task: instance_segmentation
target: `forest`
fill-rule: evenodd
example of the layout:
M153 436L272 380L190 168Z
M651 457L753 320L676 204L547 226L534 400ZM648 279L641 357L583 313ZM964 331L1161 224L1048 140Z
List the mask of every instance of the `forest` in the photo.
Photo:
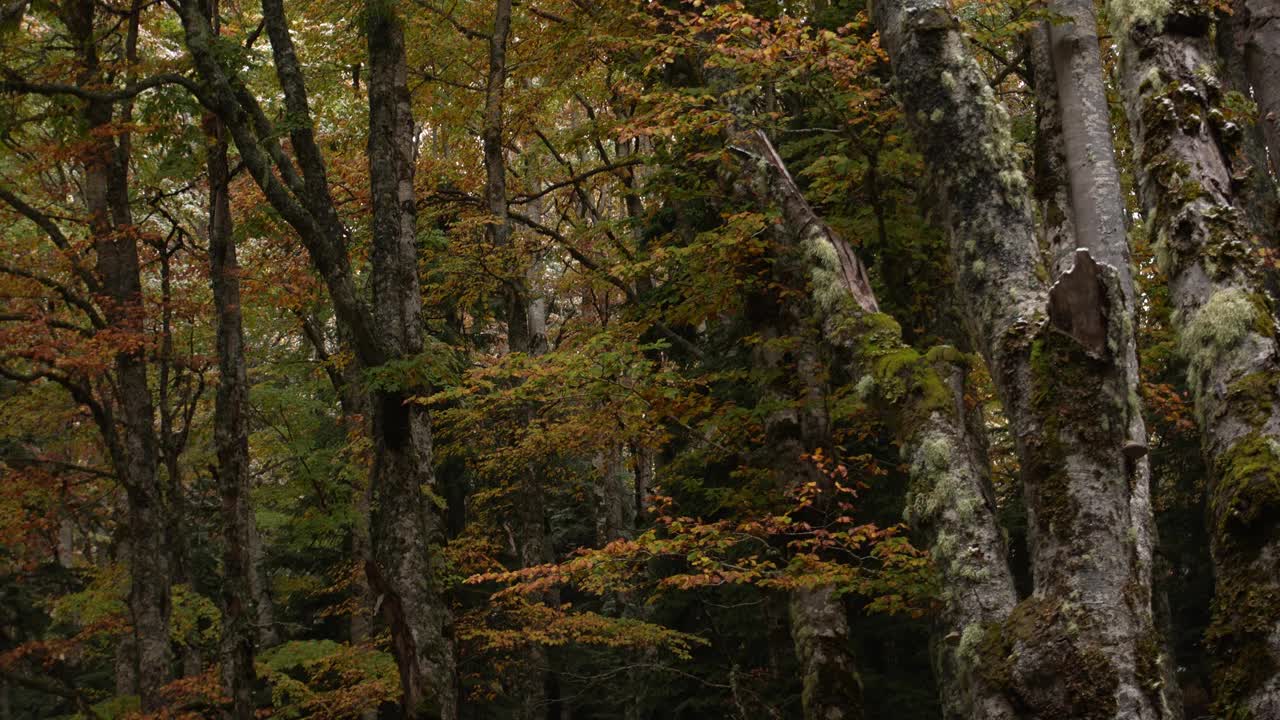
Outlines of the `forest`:
M1280 720L1280 0L0 0L0 720L150 718L428 720Z

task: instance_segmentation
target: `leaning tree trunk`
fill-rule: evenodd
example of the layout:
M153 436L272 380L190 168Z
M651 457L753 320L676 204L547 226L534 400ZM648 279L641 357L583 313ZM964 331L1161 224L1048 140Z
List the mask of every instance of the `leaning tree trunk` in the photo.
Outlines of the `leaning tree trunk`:
M969 334L986 359L1014 429L1028 511L1035 591L1001 624L990 628L979 645L980 671L988 682L1004 687L1029 717L1156 718L1166 714L1159 688L1173 680L1162 675L1158 639L1152 620L1151 576L1152 528L1145 476L1135 462L1145 450L1132 354L1133 323L1127 311L1127 267L1116 265L1116 248L1077 251L1071 268L1049 284L1034 243L1035 229L1025 196L1026 186L1009 134L1007 116L966 47L956 21L942 0L879 0L873 10L909 120L930 160L942 217L950 235L959 296L966 309Z
M730 146L745 158L735 191L782 210L781 233L803 251L813 305L819 310L826 342L851 356L850 376L860 377L869 401L881 409L897 437L910 470L907 518L925 541L948 589L931 647L946 718L986 718L1008 720L1018 717L1008 689L982 672L981 649L1017 603L1004 540L996 519L983 428L962 397L964 372L960 354L949 348L938 348L923 355L903 343L900 326L879 310L864 267L849 245L811 210L766 136L760 131L737 134ZM824 595L793 597L792 624L831 615L813 604ZM812 655L813 638L793 631L800 656Z
M1158 259L1169 280L1174 316L1209 465L1208 520L1217 587L1208 639L1213 658L1216 710L1223 717L1256 718L1280 717L1280 590L1280 376L1274 308L1266 293L1252 232L1242 208L1250 199L1238 195L1248 174L1264 170L1249 167L1242 149L1241 118L1232 115L1215 72L1210 9L1196 4L1112 7L1121 48L1120 75L1138 163L1140 194L1148 214Z
M258 616L252 578L254 570L252 527L254 520L250 498L250 463L248 439L248 388L244 350L239 273L230 212L227 144L220 122L211 118L208 127L211 137L207 163L210 189L209 227L208 232L211 277L217 325L216 343L220 376L215 401L214 431L217 460L216 476L221 497L224 550L224 610L222 648L223 679L232 704L224 716L233 720L251 720L254 716L253 688L256 680L254 665ZM217 18L216 0L211 5L211 16Z

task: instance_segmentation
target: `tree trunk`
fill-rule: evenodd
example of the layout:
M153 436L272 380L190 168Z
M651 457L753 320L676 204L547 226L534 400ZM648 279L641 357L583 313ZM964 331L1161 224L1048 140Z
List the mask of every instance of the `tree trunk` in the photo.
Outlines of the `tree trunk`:
M489 44L483 123L481 131L486 178L485 199L490 218L486 230L490 247L506 265L503 286L509 352L537 357L547 352L544 302L531 297L529 282L533 267L518 275L511 271L511 261L520 261L513 241L506 182L507 168L504 146L503 102L508 75L507 52L512 20L512 0L496 0ZM519 567L526 568L549 562L551 550L547 542L543 471L531 463L515 481L511 535L515 543L515 559ZM548 659L545 647L534 645L526 649L513 676L507 681L515 719L532 720L545 716L547 711ZM525 412L524 423L532 421L531 413Z
M405 714L410 717L450 720L456 716L456 690L453 648L448 634L452 619L443 598L436 548L443 542L441 520L428 494L435 495L430 422L426 407L408 401L411 393L425 388L404 388L376 393L373 404L375 451L371 483L371 536L374 562L368 565L370 583L380 595L382 612L390 627L401 676ZM372 280L376 327L380 342L393 358L413 358L423 351L421 304L417 258L416 202L413 183L416 155L415 132L408 89L402 21L388 0L372 0L367 7L370 124L368 150L373 216Z
M137 684L143 710L156 710L161 704L159 689L171 679L169 560L165 547L165 501L158 475L158 453L154 425L154 413L145 357L140 347L118 351L113 359L115 395L102 404L112 410L97 419L118 477L127 494L131 584L129 602L137 667ZM93 98L85 103L83 119L92 140L84 161L84 196L96 259L95 273L107 300L104 315L108 324L122 335L141 338L144 314L137 240L133 227L128 195L129 135L102 131L115 120L114 101ZM77 0L62 6L63 18L83 66L76 83L89 86L101 82L95 26L95 3L90 0ZM135 61L137 11L130 15L130 62ZM118 121L130 121L129 105Z
M1243 92L1254 100L1258 107L1258 122L1265 145L1268 161L1263 166L1273 177L1280 177L1280 6L1271 0L1233 0L1227 33L1220 26L1219 31L1231 41L1239 58L1244 77Z
M980 642L981 671L988 682L1003 687L1031 717L1155 718L1167 715L1159 688L1173 681L1162 675L1158 641L1152 621L1151 577L1152 527L1145 474L1134 463L1145 451L1132 356L1132 323L1127 311L1127 267L1100 264L1087 249L1076 253L1071 270L1058 274L1050 288L1034 244L1035 230L1025 197L1026 185L1010 140L1007 116L967 50L954 18L941 0L880 0L874 7L875 19L894 69L896 85L931 167L943 221L950 234L959 296L966 309L969 334L986 359L1014 429L1028 510L1035 591ZM1117 247L1099 251L1104 261L1115 259ZM1074 216L1100 218L1107 214L1096 210Z
M256 677L253 661L257 639L257 595L253 590L254 563L251 530L254 521L250 499L247 376L244 351L239 274L230 210L227 144L219 121L211 117L208 122L212 139L207 161L210 190L210 204L208 237L212 286L217 325L217 346L219 378L215 404L214 433L218 463L216 474L221 500L224 548L223 559L224 571L223 674L231 704L224 716L236 720L252 720L255 709L252 695ZM217 0L211 3L210 14L216 24Z
M1137 298L1132 275L1123 190L1112 139L1110 112L1093 3L1089 0L1052 0L1049 10L1067 21L1044 23L1037 36L1048 41L1034 44L1033 55L1046 54L1051 62L1043 63L1035 78L1037 98L1046 99L1056 92L1056 101L1051 106L1058 120L1041 127L1047 134L1058 133L1058 138L1046 137L1045 141L1061 150L1064 161L1060 166L1037 167L1037 171L1053 172L1057 177L1036 177L1037 185L1064 186L1067 196L1064 206L1070 218L1059 231L1060 242L1049 246L1049 260L1055 277L1062 277L1077 254L1076 248L1087 248L1092 256L1114 268L1124 293L1124 317L1135 326ZM1137 559L1141 574L1152 576L1156 536L1150 493L1151 468L1145 454L1147 432L1141 412L1132 412L1127 436L1142 446L1132 446L1133 480L1129 506L1133 522L1142 525L1138 533L1150 541ZM1120 338L1125 347L1113 350L1124 355L1128 392L1136 398L1140 391L1136 337L1127 327ZM1166 718L1180 718L1182 705L1176 682L1161 682L1151 688L1158 693L1160 712ZM1157 624L1154 614L1152 635L1158 640L1159 677L1172 679L1175 675L1165 636L1154 629ZM1163 599L1154 599L1151 611L1162 605Z
M1280 362L1277 353L1274 308L1268 298L1247 218L1240 209L1250 199L1237 196L1252 171L1240 146L1244 131L1223 113L1221 85L1214 74L1211 11L1200 6L1157 6L1125 13L1119 6L1112 9L1121 46L1120 75L1138 162L1140 196L1147 211L1160 265L1168 277L1180 347L1188 363L1188 378L1211 472L1208 489L1208 521L1217 586L1208 643L1213 656L1216 710L1220 716L1261 718L1280 716L1280 608L1273 599L1280 595L1280 439Z
M808 206L767 137L759 132L738 134L731 146L746 157L744 178L734 188L782 210L782 231L805 253L813 303L820 311L826 341L852 356L851 377L862 377L869 399L877 403L896 432L911 473L907 518L924 538L948 588L932 648L947 718L1014 718L1013 704L1006 688L988 679L978 654L983 641L1009 613L1016 600L1002 535L995 519L994 494L990 486L983 428L964 403L962 388L963 374L957 367L958 352L942 347L923 356L903 344L899 325L879 311L862 264L847 243L830 229ZM797 598L804 606L815 598Z
M849 631L843 603L835 596L832 587L792 590L789 603L791 632L803 679L802 703L805 720L851 720L862 717L862 700L861 683L848 651Z
M423 348L416 240L416 203L414 192L415 131L410 105L401 22L390 0L370 0L365 9L370 71L369 161L372 205L372 279L374 312L358 293L347 247L347 233L333 203L322 153L315 137L304 78L292 40L282 0L262 0L263 19L288 115L292 157L286 154L274 126L233 69L221 64L211 29L196 0L179 1L185 40L199 77L202 102L221 117L246 167L274 209L296 230L327 289L341 335L363 370L417 357ZM382 388L370 398L374 458L370 484L372 562L365 563L369 581L379 595L381 612L388 621L401 678L405 713L411 716L452 720L456 715L456 687L449 612L441 591L436 549L444 537L435 511L430 422L425 407L407 401L424 387Z
M812 326L807 323L801 304L792 302L785 308L766 300L767 326L754 325L765 340L755 352L755 363L784 378L777 389L763 391L782 406L765 420L767 446L786 485L794 488L813 481L823 491L800 519L821 528L830 517L836 500L832 480L817 469L805 456L819 449L831 454L830 426L827 411L828 397L812 335ZM802 679L801 703L805 720L860 720L863 716L862 685L851 643L844 603L831 584L795 587L788 594L788 627ZM787 353L772 350L770 340L799 337L799 346ZM780 281L789 286L803 285L803 278L787 278L786 263L779 263ZM798 390L802 397L793 397Z

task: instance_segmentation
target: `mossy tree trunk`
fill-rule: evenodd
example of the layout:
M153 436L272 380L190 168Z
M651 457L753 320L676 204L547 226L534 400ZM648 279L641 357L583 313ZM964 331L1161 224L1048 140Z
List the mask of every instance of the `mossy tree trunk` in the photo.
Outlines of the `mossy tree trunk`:
M1011 612L1016 599L1003 536L997 524L983 428L963 398L964 363L960 352L942 347L923 355L903 343L900 326L879 310L863 265L850 246L814 213L793 181L779 155L762 131L738 133L729 143L745 160L734 189L745 197L782 210L780 229L787 241L801 250L811 293L810 300L826 343L851 358L850 376L863 378L868 400L882 412L896 434L911 474L907 518L926 543L948 588L931 645L946 718L1018 718L1010 693L978 672L979 641ZM793 633L799 657L823 657L822 648L829 645L822 632L809 632L807 620L832 613L816 601L831 600L829 591L819 588L791 598ZM809 678L823 676L806 668L805 694L820 697L829 690L810 686Z
M896 87L931 168L941 219L950 234L958 294L966 309L969 335L987 362L1014 431L1029 518L1034 594L976 644L982 676L1015 697L1022 717L1157 718L1169 715L1159 688L1173 681L1163 676L1152 618L1151 578L1152 526L1146 476L1135 461L1146 448L1137 396L1127 274L1119 248L1103 246L1075 253L1050 276L1037 248L1025 181L1009 135L1008 118L972 57L947 5L940 0L879 0L873 14L894 69Z
M1180 347L1188 363L1188 378L1211 472L1208 491L1208 521L1217 587L1208 639L1213 658L1216 710L1222 717L1263 718L1280 716L1280 559L1280 362L1275 335L1274 308L1265 291L1254 235L1245 212L1249 174L1266 171L1249 165L1243 144L1245 119L1233 113L1215 70L1212 9L1202 4L1157 2L1135 6L1113 2L1111 11L1121 43L1121 81L1138 163L1139 187L1162 268L1168 277Z
M1240 87L1257 103L1259 128L1266 148L1267 161L1264 167L1272 177L1280 176L1280 6L1272 0L1234 0L1231 4L1228 33L1220 26L1219 31L1221 38L1229 38L1238 56L1243 81Z

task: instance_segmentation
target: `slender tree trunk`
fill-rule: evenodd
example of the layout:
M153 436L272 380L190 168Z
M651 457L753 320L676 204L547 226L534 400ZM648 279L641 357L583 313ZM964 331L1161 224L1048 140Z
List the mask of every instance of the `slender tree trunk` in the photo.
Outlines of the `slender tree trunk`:
M212 286L217 323L217 344L219 379L215 402L214 435L218 462L216 474L221 500L224 552L223 676L231 703L224 716L234 720L249 720L254 717L253 687L257 679L253 663L258 636L257 594L253 588L254 563L252 528L255 522L251 506L248 431L248 388L244 351L239 274L229 200L229 172L225 134L217 118L209 118L208 129L212 137L207 163L210 189L210 207L208 237ZM210 2L210 15L217 27L217 2Z
M507 167L504 145L503 101L508 77L507 52L512 20L512 0L496 0L490 36L482 133L483 154L486 177L485 200L490 217L487 229L488 241L494 252L509 264L519 256L513 242L506 181ZM516 481L518 485L513 496L512 535L515 541L515 559L520 567L531 567L550 561L550 549L546 536L545 502L542 469L530 464ZM544 303L531 297L529 280L533 267L520 274L508 273L503 286L509 352L537 357L547 351ZM546 649L540 646L531 646L525 651L519 668L509 684L515 719L532 720L545 716L547 711L548 659ZM526 411L524 420L527 424L533 418Z
M424 491L435 492L430 423L426 407L408 401L410 388L394 391L380 391L372 402L375 452L371 484L372 508L370 525L374 560L368 567L370 583L380 595L382 612L392 630L392 641L400 667L405 713L409 717L451 720L457 715L453 648L449 637L450 613L443 599L436 548L444 541L440 517ZM370 124L368 150L373 212L373 287L376 330L392 358L412 358L423 351L421 300L417 270L416 204L413 183L417 147L408 87L402 21L388 0L372 0L367 7Z
M981 671L988 682L1003 688L1031 717L1156 718L1167 714L1159 688L1173 682L1162 674L1158 640L1152 620L1151 572L1152 527L1145 475L1135 462L1145 450L1132 357L1132 322L1127 311L1127 267L1099 263L1088 249L1076 252L1071 269L1057 275L1051 288L1035 247L1035 230L1025 196L1026 186L1010 141L1007 116L967 50L954 17L940 0L879 0L873 10L910 121L931 163L942 218L950 233L957 284L971 338L986 359L1015 433L1028 509L1035 591L980 642ZM1105 262L1115 259L1115 247L1100 251Z
M151 392L147 380L147 363L141 348L117 351L113 364L116 395L103 405L117 410L99 419L112 462L128 498L129 555L131 584L129 602L136 659L138 691L145 711L160 707L159 689L171 679L169 560L165 549L164 494L158 478L158 454ZM141 337L144 312L137 242L133 229L128 193L129 135L99 132L116 119L114 102L93 98L85 103L83 119L92 140L84 162L84 194L96 258L95 274L108 301L103 315L111 327L124 334ZM95 24L95 2L78 0L63 5L63 17L83 66L77 84L87 85L101 82ZM137 10L130 14L129 62L135 61ZM128 106L120 119L129 121Z
M1111 8L1121 46L1120 75L1138 162L1140 196L1147 211L1160 265L1168 277L1180 347L1188 363L1188 377L1209 465L1208 522L1217 585L1208 643L1213 656L1216 711L1223 717L1260 718L1280 716L1280 576L1280 396L1280 358L1277 353L1274 306L1267 296L1248 221L1242 209L1250 198L1238 196L1249 173L1263 171L1249 166L1241 146L1244 130L1223 114L1221 86L1215 74L1210 10L1201 7L1156 5L1140 11Z
M770 414L765 423L767 444L777 469L787 484L795 488L812 481L823 491L801 519L818 528L824 525L834 506L834 484L805 456L820 449L832 456L826 389L814 344L812 325L806 321L803 304L793 302L781 308L771 299L760 298L765 320L752 323L765 340L755 352L755 364L783 378L779 387L764 391L783 408ZM831 584L793 588L788 594L788 627L802 679L802 709L805 720L860 720L863 716L862 684L853 652L844 603ZM790 263L780 262L774 266L782 283L791 286L804 285L803 267L799 277L788 277ZM790 352L773 351L770 339L799 338L799 345Z

